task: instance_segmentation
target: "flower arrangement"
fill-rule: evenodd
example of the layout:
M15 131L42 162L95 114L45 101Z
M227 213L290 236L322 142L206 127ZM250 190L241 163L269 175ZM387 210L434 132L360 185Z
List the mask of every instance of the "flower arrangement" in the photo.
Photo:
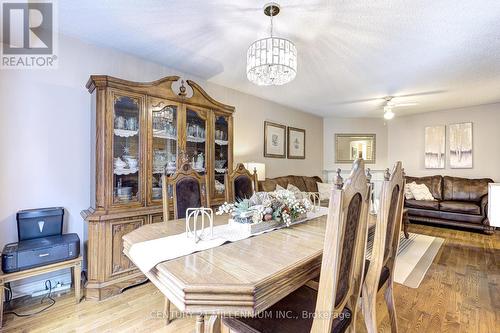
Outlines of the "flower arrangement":
M261 192L256 193L249 199L245 199L235 203L225 203L219 207L216 213L217 215L230 214L235 221L241 223L259 223L274 220L280 221L288 226L293 222L308 212L312 210L312 205L309 198L297 199L292 191L284 190L279 190L271 193Z

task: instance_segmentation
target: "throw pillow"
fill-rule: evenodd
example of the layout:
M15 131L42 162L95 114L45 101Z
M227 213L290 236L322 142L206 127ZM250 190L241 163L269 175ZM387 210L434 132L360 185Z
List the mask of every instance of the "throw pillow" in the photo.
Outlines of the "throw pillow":
M430 191L428 187L424 184L410 184L410 188L412 193L415 198L415 200L422 200L433 201L435 200Z
M296 199L303 199L304 197L304 196L301 190L296 186L292 184L288 184L287 189L288 191L293 192Z
M318 190L320 196L320 200L329 200L331 195L332 190L334 185L329 183L327 183L317 182Z
M286 189L278 184L277 183L275 190L276 191L286 190Z
M405 184L404 191L404 193L406 200L410 200L415 199L415 198L411 190L410 185L416 185L416 182L412 182L412 183Z

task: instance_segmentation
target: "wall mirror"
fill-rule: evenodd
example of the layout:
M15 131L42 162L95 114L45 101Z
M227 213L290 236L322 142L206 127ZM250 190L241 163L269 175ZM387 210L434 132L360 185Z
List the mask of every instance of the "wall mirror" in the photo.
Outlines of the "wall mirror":
M375 163L376 157L376 134L335 134L335 163L351 163L358 158L363 158L366 163Z

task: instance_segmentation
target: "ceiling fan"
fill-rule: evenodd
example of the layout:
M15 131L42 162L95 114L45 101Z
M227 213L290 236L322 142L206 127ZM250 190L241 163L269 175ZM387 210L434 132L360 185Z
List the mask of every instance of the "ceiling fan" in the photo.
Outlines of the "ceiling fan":
M385 101L383 108L384 112L384 119L389 120L393 119L395 115L393 111L392 110L397 107L402 107L418 105L418 103L414 102L403 102L399 103L393 101L394 96L387 96L383 98Z

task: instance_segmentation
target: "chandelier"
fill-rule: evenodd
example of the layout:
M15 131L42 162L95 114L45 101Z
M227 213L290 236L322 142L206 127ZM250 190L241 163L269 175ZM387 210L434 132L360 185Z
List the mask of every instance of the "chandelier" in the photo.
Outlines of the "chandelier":
M252 43L248 49L247 54L247 76L248 80L259 86L282 85L292 81L295 78L297 70L297 51L294 43L288 39L275 37L273 35L273 17L279 14L280 8L278 4L274 3L269 3L264 8L264 14L270 17L270 37L258 40Z

